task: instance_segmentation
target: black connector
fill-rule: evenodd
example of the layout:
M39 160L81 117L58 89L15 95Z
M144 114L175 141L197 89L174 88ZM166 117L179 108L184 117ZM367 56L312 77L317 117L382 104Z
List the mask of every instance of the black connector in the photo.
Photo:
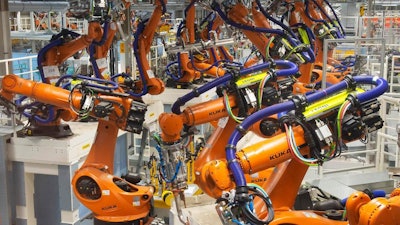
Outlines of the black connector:
M263 88L262 100L262 104L265 106L270 106L276 104L280 101L280 98L278 92L273 86L267 85Z
M245 128L243 128L240 124L236 126L236 130L243 136L246 135L247 131Z
M281 98L286 99L290 96L292 95L293 91L294 80L291 78L290 77L286 78L277 80L278 91L280 91L280 96Z
M361 118L363 122L367 128L368 133L374 132L375 131L383 127L384 122L381 117L377 114L371 114L373 115L369 115Z
M125 129L127 131L140 134L143 128L143 124L145 119L145 114L147 110L147 106L143 103L135 101L134 103L133 101L130 109L128 113L127 121Z
M354 115L348 114L346 115L345 115L342 121L342 139L346 140L347 141L352 141L358 139L363 136L365 127L360 117Z
M247 186L237 186L236 189L235 197L235 201L239 202L240 204L249 202L250 201L249 197L249 193L248 188Z
M360 105L361 115L361 116L365 117L364 116L372 115L371 114L379 112L381 103L376 99L371 99L371 100L364 102Z
M259 128L261 133L266 136L268 137L273 135L277 132L280 127L278 121L270 119L263 119L260 123Z
M113 104L110 102L103 102L105 101L101 102L94 107L94 115L99 118L103 118L109 115L114 109Z
M298 112L302 112L300 113L304 112L305 109L308 104L307 99L305 95L296 95L292 96L291 100L292 100L295 106L295 111Z

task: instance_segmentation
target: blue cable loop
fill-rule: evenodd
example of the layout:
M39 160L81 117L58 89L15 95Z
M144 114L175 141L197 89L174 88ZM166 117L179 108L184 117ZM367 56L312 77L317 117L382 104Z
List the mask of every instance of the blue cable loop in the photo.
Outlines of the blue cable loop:
M100 70L97 64L96 58L94 57L95 51L95 46L102 46L105 42L107 38L109 27L109 23L107 20L104 24L103 33L101 40L98 42L94 40L92 42L89 46L89 59L92 65L95 77L100 78L101 76Z
M90 87L97 88L105 90L115 90L119 88L119 84L110 80L106 80L93 77L91 77L80 75L65 75L61 77L60 77L58 81L56 82L55 86L60 86L61 82L65 79L69 78L74 79L76 78L84 80L94 81L98 83L102 83L106 85L112 85L110 86L99 85L97 84L91 83L87 83L86 86Z
M228 54L225 48L223 47L225 46L219 46L218 49L221 54L222 52L222 54L226 60L228 58Z
M162 156L162 150L160 145L157 145L156 148L159 154L160 158L161 171L161 175L166 182L167 183L172 183L176 178L180 168L182 164L182 161L179 161L177 165L176 164L175 172L173 176L170 180L166 179L165 174L166 174L164 170L165 163Z
M49 113L45 119L36 115L33 116L33 115L25 111L25 110L30 108L41 104L40 102L33 102L31 103L21 107L19 110L23 110L22 114L26 117L28 118L32 118L36 121L40 122L41 123L47 123L52 122L55 118L55 111L53 106L49 105L47 105L49 109ZM15 101L16 105L20 107L20 104L21 106L23 100L27 98L26 96L23 96L21 97Z
M181 21L179 25L178 26L176 35L176 39L179 40L180 39L180 35L184 26L185 26L184 21L185 20Z
M314 45L312 43L313 42L317 39L316 38L314 34L310 28L303 23L296 23L298 24L294 24L290 27L295 28L301 28L305 29L306 33L307 31L307 36L308 36L311 43L310 43L310 47L313 51L314 49Z
M266 28L249 26L241 24L235 22L230 20L225 14L220 7L219 4L213 4L213 8L221 17L228 24L243 30L255 31L256 32L267 33L276 34L283 37L286 37L285 33L281 30L273 29L268 29ZM314 52L309 48L305 51L309 54L302 54L302 56L306 58L306 61L310 62L314 62L315 60ZM286 40L293 46L297 46L298 44L291 38L287 38Z
M177 99L177 101L173 103L172 108L171 106L171 111L176 114L181 114L180 107L184 105L189 101L196 97L200 94L202 94L211 89L220 85L224 84L232 79L234 75L227 73L223 76L215 79L207 83L193 91ZM290 76L295 74L298 72L298 68L296 64L292 62L285 60L275 60L276 65L283 68L276 71L276 76ZM255 65L250 67L241 69L239 72L240 76L248 75L248 74L261 71L270 68L271 62L263 62L265 63Z
M284 23L277 20L268 13L265 10L260 1L261 0L256 0L256 3L260 10L263 14L266 17L273 22L279 25L280 26L290 34L293 38L297 38L297 37L293 31L287 26Z
M239 130L235 129L229 139L226 149L226 158L229 163L229 168L233 174L236 186L247 186L247 182L245 178L244 173L239 163L236 159L236 152L235 147L240 139L242 138L242 134ZM356 76L352 78L358 84L368 84L375 85L375 88L356 95L359 102L362 103L378 97L387 91L388 87L388 83L385 79L371 76ZM281 112L293 110L295 109L295 105L293 101L288 101L267 107L252 114L242 121L241 128L247 130L251 125L264 118ZM312 103L322 99L325 97L350 87L351 85L345 80L340 82L329 87L306 96L305 97L308 103Z
M143 24L149 20L144 20L138 24L136 32L134 34L133 48L135 57L138 65L138 67L140 78L143 84L143 89L141 93L129 93L133 96L136 97L140 97L148 93L147 84L144 74L142 63L139 57L139 43L140 34L143 32L145 25Z
M182 76L180 66L179 59L176 61L175 61L168 63L166 67L166 71L165 71L167 75L171 77L174 81L180 81L178 80L182 78ZM176 76L168 69L172 66L176 64L178 64L178 76ZM179 52L178 55L179 57Z
M90 46L89 44L89 59L92 65L93 71L96 78L100 78L101 76L100 70L97 64L96 58L94 57L95 51L95 44L91 44Z
M44 57L47 52L47 51L56 46L60 46L60 45L65 42L61 39L56 39L45 46L40 50L39 51L37 57L38 68L42 82L45 83L47 83L44 75L42 63L44 59Z
M339 19L335 11L332 6L328 1L324 0L325 4L326 2L328 6L334 15L337 22L338 22L339 26L338 28L335 24L335 21L331 20L333 19L329 17L321 5L320 5L314 0L313 1L318 7L325 16L326 17L327 17L334 27L336 27L342 33L338 33L338 38L344 38L345 36L345 32Z
M37 57L37 61L39 73L41 78L41 80L43 83L47 83L44 75L42 63L44 59L45 54L52 48L58 46L62 45L64 42L64 41L61 37L65 36L66 35L70 35L74 38L81 36L81 35L75 32L65 29L64 28L61 32L55 35L51 38L50 43L46 45L46 46L39 50Z
M303 3L305 4L305 13L308 18L312 21L315 22L319 22L324 24L329 27L329 24L324 20L320 19L316 19L312 17L311 16L309 12L309 1L307 0Z

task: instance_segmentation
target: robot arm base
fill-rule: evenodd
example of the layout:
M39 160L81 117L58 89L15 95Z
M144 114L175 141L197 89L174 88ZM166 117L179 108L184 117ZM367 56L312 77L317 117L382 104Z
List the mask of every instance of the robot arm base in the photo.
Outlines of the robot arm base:
M154 192L154 188L150 186L142 186L134 185L123 179L109 173L106 166L96 165L87 165L77 171L72 181L73 190L80 202L90 209L96 218L103 221L116 222L144 220L148 217L151 210L151 201Z

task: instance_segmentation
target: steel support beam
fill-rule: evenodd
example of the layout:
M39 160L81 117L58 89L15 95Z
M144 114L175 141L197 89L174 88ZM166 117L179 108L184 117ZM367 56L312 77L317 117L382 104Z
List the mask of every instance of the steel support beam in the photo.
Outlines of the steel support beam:
M0 32L0 60L12 58L12 50L10 34L9 12L8 1L0 1L0 24L2 32ZM6 64L4 63L0 63L0 76L6 75L7 71L11 72L11 65Z

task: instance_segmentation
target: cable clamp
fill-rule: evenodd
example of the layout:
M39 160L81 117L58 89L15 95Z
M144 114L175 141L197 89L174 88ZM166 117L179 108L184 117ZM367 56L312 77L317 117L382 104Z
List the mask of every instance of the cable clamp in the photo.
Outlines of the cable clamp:
M238 163L238 161L235 157L234 159L227 161L228 165L230 165L232 163Z
M236 152L236 146L231 144L228 144L225 148L225 150L235 150Z
M201 94L198 89L198 87L197 89L196 87L192 89L192 91L195 97L199 97Z
M355 90L357 84L356 82L351 75L346 75L348 76L345 76L343 80L347 83L348 88Z
M295 106L295 111L298 112L304 112L306 107L308 104L307 99L305 95L293 95L291 99L293 102Z
M246 135L247 131L243 126L239 125L238 126L237 124L236 129L242 136Z
M351 93L347 96L346 100L350 101L351 105L355 107L358 107L360 105L356 95L355 93Z

